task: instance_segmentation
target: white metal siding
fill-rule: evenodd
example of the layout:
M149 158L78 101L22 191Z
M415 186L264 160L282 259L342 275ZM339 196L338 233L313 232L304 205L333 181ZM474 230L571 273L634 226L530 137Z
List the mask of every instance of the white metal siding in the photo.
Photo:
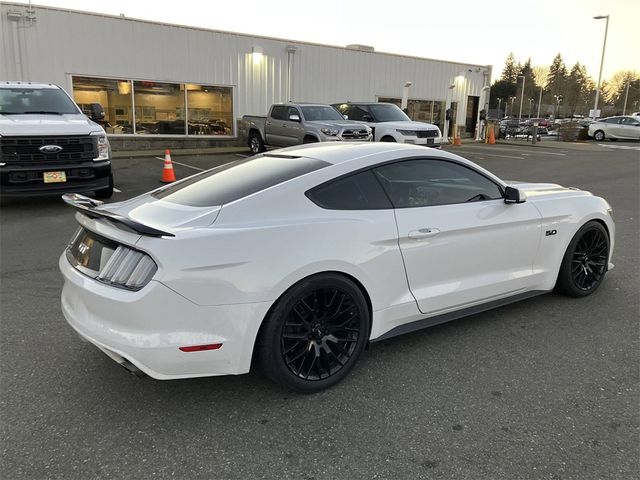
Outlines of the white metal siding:
M71 89L70 78L72 74L96 76L210 84L234 86L234 112L237 117L247 114L265 114L270 103L287 101L287 45L296 46L293 64L293 100L333 103L347 100L374 101L380 96L401 97L404 83L411 80L410 98L434 100L451 100L459 102L458 124L463 120L466 95L480 96L484 80L483 71L486 67L380 53L371 53L326 46L155 23L145 21L44 7L36 7L36 21L31 24L24 17L17 22L8 19L8 11L26 12L25 4L0 4L0 79L51 82ZM254 64L251 54L253 47L261 47L264 55L260 64ZM465 74L464 84L451 91L448 87L461 72Z

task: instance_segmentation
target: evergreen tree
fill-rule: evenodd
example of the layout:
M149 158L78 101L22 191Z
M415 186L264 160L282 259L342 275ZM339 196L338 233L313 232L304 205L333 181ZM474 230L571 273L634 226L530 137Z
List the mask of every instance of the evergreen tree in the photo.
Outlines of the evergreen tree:
M512 52L510 52L505 62L501 77L502 81L516 83L519 67L516 63L515 58Z
M588 94L588 76L585 67L578 62L575 63L565 81L564 104L568 113L573 116L585 102L586 95Z
M562 54L558 53L551 64L547 78L547 91L549 94L549 99L553 99L553 104L556 105L556 97L560 96L564 97L566 93L567 76L567 70L561 55ZM557 113L563 110L562 106L564 103L564 99L560 104Z

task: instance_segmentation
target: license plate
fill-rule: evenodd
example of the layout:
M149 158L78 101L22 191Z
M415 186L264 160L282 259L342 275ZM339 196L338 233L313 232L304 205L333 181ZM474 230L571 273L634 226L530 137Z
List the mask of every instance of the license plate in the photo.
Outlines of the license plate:
M57 183L66 182L66 175L65 171L55 171L51 172L43 172L43 175L44 183Z
M434 143L434 139L432 138L428 138L427 141L427 145L433 145Z

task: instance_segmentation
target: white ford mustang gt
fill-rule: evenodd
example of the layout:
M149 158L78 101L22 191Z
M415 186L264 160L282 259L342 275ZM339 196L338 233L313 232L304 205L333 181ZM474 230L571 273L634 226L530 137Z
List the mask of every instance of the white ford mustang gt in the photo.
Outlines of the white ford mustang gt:
M68 323L84 338L129 370L164 379L247 373L253 361L270 378L291 390L315 392L340 382L356 363L367 343L445 322L556 289L571 296L586 296L598 288L611 264L615 229L608 202L587 192L553 184L507 183L458 155L409 145L377 143L373 144L307 145L274 151L218 167L123 202L103 204L73 193L64 198L79 211L75 214L80 226L58 263L65 279L61 306Z

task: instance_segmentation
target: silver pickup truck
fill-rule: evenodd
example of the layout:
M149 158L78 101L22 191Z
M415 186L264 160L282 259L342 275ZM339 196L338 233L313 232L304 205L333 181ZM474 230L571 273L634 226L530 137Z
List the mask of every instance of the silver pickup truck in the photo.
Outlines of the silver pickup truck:
M267 117L246 115L242 118L248 139L248 144L252 152L256 154L264 151L266 146L283 147L307 143L331 141L372 141L372 129L364 124L348 121L333 106L318 104L300 104L286 103L272 105Z

